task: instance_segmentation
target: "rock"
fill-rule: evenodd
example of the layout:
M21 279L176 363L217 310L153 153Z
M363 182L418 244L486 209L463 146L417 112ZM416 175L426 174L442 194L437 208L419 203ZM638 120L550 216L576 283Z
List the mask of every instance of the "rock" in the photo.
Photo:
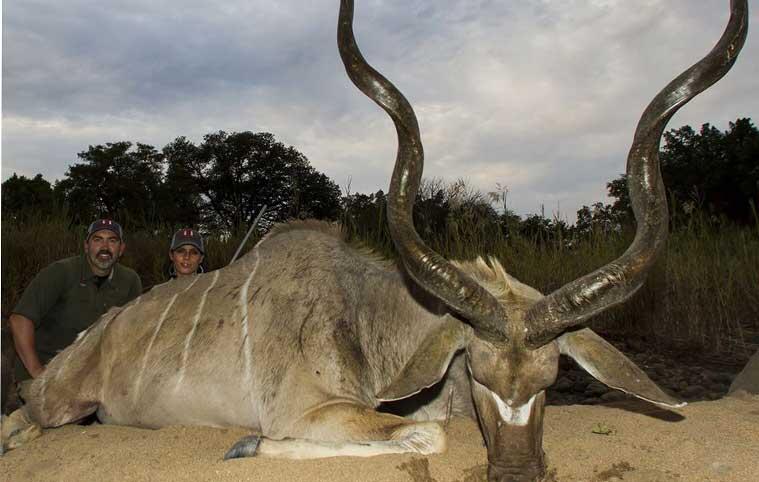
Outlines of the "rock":
M625 345L632 351L639 353L644 353L650 348L650 344L644 340L636 339L627 339Z
M583 393L588 385L588 384L587 380L579 379L574 382L572 389L573 392L579 393Z
M750 394L749 395L759 394L759 351L757 351L751 358L744 368L737 376L730 386L728 393L729 396Z
M660 363L655 363L648 366L647 371L650 371L651 373L655 373L660 376L665 376L668 374L668 370L666 366L664 364Z
M682 397L688 399L698 399L702 398L706 395L706 391L703 386L695 385L691 385L680 391L679 394Z
M704 380L704 386L708 386L711 391L721 391L726 392L729 386L733 380L734 376L729 373L711 370L704 370L702 377Z
M708 387L709 391L722 393L726 393L728 389L728 385L719 383L710 383L706 385Z
M629 397L625 393L617 390L613 390L604 394L599 398L605 402L613 402L623 400Z
M713 382L721 384L727 386L731 384L733 380L733 376L728 373L722 372L710 372L709 377Z
M599 396L608 392L610 390L606 386L598 382L590 382L585 389L585 394L591 396Z
M723 476L727 474L733 470L732 466L726 463L720 462L714 462L709 466L713 473Z
M561 377L551 388L556 391L563 392L567 392L572 390L574 383L569 379L565 377Z

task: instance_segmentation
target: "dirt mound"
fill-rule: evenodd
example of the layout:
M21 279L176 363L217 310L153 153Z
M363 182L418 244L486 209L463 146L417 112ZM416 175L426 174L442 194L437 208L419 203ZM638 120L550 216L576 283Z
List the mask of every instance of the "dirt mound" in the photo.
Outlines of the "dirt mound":
M296 480L350 482L356 481L473 482L486 479L486 452L476 421L454 418L448 428L449 447L446 453L427 457L415 455L389 455L364 459L347 457L301 461L254 458L222 462L221 455L238 439L247 433L241 429L219 429L199 427L170 427L155 431L106 425L68 426L46 431L44 436L0 458L0 471L7 482L68 480L87 481L289 481ZM610 405L548 406L546 412L544 446L551 478L561 481L691 481L700 480L741 481L752 480L759 471L759 398L748 400L727 398L718 401L693 403L676 413L657 409L643 402L620 402Z

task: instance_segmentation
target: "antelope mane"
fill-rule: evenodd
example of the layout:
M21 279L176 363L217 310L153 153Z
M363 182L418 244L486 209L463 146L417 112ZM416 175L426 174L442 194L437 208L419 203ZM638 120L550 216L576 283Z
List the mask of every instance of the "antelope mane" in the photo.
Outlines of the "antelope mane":
M500 302L513 308L524 310L535 302L543 297L542 293L508 274L500 262L494 256L488 256L487 261L482 256L478 256L474 261L451 261L454 265L472 278L484 288Z

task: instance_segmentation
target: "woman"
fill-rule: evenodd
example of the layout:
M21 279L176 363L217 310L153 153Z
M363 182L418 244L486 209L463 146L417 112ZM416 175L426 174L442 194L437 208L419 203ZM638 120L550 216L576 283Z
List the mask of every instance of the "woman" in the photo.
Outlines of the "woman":
M203 239L197 231L189 228L184 228L177 231L173 236L169 253L169 257L172 264L169 275L173 278L192 275L203 272L202 264L204 257L204 246Z

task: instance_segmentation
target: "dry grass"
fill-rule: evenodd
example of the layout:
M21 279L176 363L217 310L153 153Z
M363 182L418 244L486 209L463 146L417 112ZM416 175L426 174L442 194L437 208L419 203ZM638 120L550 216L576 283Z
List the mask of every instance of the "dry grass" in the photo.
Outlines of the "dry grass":
M714 356L747 357L759 347L759 229L720 225L697 221L671 234L666 254L653 271L646 285L630 300L593 320L592 325L597 329L625 336L643 337L654 343L697 349ZM514 276L544 292L549 292L572 280L605 264L622 253L632 239L632 232L606 236L599 235L569 243L565 240L538 242L513 235L507 238L501 228L464 209L455 219L450 219L436 229L420 229L421 235L431 246L449 258L470 259L481 253L493 253ZM33 276L50 262L82 252L83 227L72 228L62 215L23 224L7 220L2 225L2 312L8 314ZM167 280L168 261L167 252L172 230L165 227L132 233L126 225L128 247L123 263L139 272L145 288ZM345 228L350 235L390 255L392 247L383 218L385 213L377 212L363 219L353 219ZM212 270L227 265L244 234L238 233L224 238L210 236L207 240L206 268ZM254 236L245 247L250 249L258 239Z
M81 226L71 226L64 216L52 216L20 224L6 219L2 224L2 315L8 315L33 277L43 268L54 261L82 253L86 228ZM156 284L168 281L169 265L168 252L171 238L174 232L172 228L161 226L148 230L130 232L129 225L124 225L127 249L120 262L136 271L140 275L145 291ZM225 237L212 236L206 239L206 256L203 264L206 270L218 269L229 263L245 233L235 233ZM246 244L243 254L257 242L259 235L253 234Z

